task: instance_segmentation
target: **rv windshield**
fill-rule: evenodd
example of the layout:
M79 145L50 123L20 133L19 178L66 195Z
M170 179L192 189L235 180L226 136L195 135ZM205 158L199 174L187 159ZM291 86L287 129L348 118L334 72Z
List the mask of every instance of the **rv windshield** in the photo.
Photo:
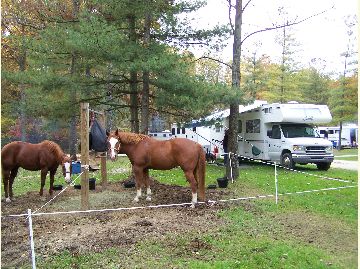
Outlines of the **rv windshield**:
M281 126L283 134L286 138L303 137L318 137L315 132L314 128L312 126L303 124L281 124Z

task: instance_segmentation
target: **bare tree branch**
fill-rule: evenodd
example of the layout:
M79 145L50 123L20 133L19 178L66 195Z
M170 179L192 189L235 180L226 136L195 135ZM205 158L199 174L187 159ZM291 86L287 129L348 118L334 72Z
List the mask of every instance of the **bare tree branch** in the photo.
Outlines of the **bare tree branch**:
M234 27L232 23L231 16L231 12L233 5L232 7L231 0L227 0L228 2L228 13L229 23L231 27L232 31L232 34L234 34Z
M282 28L299 24L312 18L320 15L328 11L333 8L335 7L333 5L331 8L318 13L314 14L299 21L289 22L291 23L287 22L286 24L280 25L276 25L272 27L270 27L256 31L251 33L246 36L245 37L241 42L242 45L244 41L251 36L258 33L267 31L274 30Z
M196 61L203 59L208 59L219 63L225 65L231 69L232 67L232 66L220 60L210 57L206 56L203 56L195 60Z
M244 6L242 9L242 12L244 12L244 11L248 5L249 5L252 0L248 0L248 1Z

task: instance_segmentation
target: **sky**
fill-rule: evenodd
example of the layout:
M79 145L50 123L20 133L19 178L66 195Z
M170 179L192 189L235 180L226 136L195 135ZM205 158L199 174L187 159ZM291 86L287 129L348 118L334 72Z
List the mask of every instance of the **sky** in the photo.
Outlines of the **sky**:
M281 17L278 16L278 7L283 6L287 13L290 21L295 19L300 20L321 12L327 10L322 14L292 27L292 31L298 45L297 60L301 63L302 67L308 67L312 58L320 58L326 61L326 64L318 64L318 68L324 67L323 71L327 73L334 72L341 74L344 68L342 53L346 51L349 38L347 34L347 28L345 24L345 17L349 15L358 15L358 0L286 0L252 0L245 10L243 16L243 37L247 34L277 24L281 23ZM270 56L273 61L279 61L281 54L281 48L275 42L276 31L269 31L254 35L246 40L243 44L243 55L252 55L255 51L257 55L265 54ZM226 0L208 0L207 5L199 10L194 16L195 22L199 27L210 28L218 24L223 24L228 22L228 5ZM232 59L232 38L230 38L225 49L217 55L227 61ZM357 40L358 25L354 29L353 39L356 50L358 45ZM197 56L201 54L201 50L194 51ZM243 0L243 4L247 2L247 0Z

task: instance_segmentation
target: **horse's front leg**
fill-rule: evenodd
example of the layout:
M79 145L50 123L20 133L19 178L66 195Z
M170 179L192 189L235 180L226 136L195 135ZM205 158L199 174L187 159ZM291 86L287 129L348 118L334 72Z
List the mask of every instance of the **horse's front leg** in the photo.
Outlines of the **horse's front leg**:
M56 168L55 170L50 171L50 182L49 193L51 197L53 195L53 191L54 177L56 172Z
M5 200L7 203L11 202L11 199L9 197L9 185L10 175L10 171L3 171L3 181L5 196Z
M47 168L45 168L41 170L41 184L40 193L39 191L40 196L43 196L43 189L45 185L46 176L48 171Z
M144 180L147 191L147 195L146 199L147 201L151 201L151 193L152 195L150 185L149 173L149 169L145 169L144 172Z
M135 202L138 202L140 198L142 193L141 189L143 180L143 169L139 167L135 166L133 166L133 170L135 178L136 188L136 195L134 199Z

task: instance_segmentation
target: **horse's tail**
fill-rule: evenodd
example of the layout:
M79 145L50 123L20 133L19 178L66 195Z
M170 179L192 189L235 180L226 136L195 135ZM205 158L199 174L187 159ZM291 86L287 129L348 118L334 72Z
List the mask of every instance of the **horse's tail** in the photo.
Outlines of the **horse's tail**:
M196 180L198 184L198 188L199 200L201 201L205 201L205 178L206 162L205 153L202 148L203 147L199 146L199 156L197 165L195 169L195 174Z

